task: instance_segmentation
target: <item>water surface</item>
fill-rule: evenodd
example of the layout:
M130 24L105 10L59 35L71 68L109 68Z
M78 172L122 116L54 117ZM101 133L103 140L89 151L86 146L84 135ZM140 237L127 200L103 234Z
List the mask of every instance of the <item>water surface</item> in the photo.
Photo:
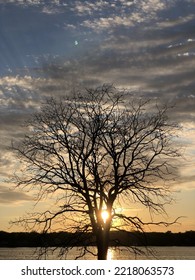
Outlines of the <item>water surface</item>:
M141 255L136 254L124 247L120 247L120 250L111 247L108 252L108 259L113 260L118 260L151 259L174 260L195 260L195 247L166 247L148 247L151 251L149 254L144 248L138 247L136 248L140 249L144 249L145 254ZM60 259L59 255L60 249L49 248L49 251L45 252L40 258L40 248L19 247L17 248L0 248L0 260L25 260L23 259L30 260L42 259L55 260ZM61 259L65 259L72 260L79 256L82 252L80 247L76 247L71 249L68 253L66 257L62 255ZM96 259L96 257L88 253L85 255L79 259ZM94 252L95 254L95 248L90 248Z

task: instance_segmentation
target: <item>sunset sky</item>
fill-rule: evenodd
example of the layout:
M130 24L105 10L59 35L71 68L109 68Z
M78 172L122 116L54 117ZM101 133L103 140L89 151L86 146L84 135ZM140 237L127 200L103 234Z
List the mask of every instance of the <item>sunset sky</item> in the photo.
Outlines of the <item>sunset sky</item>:
M12 189L13 185L6 181L17 170L18 160L8 148L13 140L17 140L26 132L22 124L40 105L44 98L50 96L61 96L70 89L76 87L97 86L106 83L113 83L116 87L127 89L135 94L152 98L157 98L158 102L167 102L176 106L169 116L183 126L179 140L183 147L183 159L179 161L178 179L173 187L176 192L174 204L167 207L168 218L169 222L179 216L186 216L180 220L181 224L174 225L169 228L155 228L159 231L177 231L195 230L195 0L114 0L108 1L42 0L0 0L0 230L11 231L21 231L20 227L9 228L9 221L33 210L34 202L30 193ZM144 216L144 210L132 205L127 211L132 211L136 214ZM41 202L41 207L46 207L47 202Z

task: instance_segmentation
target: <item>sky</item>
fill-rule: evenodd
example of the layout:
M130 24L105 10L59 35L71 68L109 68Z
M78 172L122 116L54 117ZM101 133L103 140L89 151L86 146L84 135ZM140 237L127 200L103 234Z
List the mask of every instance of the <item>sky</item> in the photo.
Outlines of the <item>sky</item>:
M59 97L71 88L98 86L108 82L119 88L126 89L138 96L150 98L155 98L160 102L167 102L175 105L169 117L183 126L179 140L183 146L183 160L179 162L178 179L174 186L175 193L175 203L167 207L168 218L169 222L179 216L185 216L180 223L167 229L161 228L157 231L177 231L195 230L195 78L195 0L114 0L110 1L38 0L0 0L0 230L11 231L18 231L22 228L10 228L9 220L14 220L33 209L34 202L30 193L23 192L16 189L7 181L17 170L18 162L14 154L8 149L11 145L11 141L17 141L25 132L23 122L34 112L39 108L42 101L49 96ZM144 209L132 208L139 215L144 215Z

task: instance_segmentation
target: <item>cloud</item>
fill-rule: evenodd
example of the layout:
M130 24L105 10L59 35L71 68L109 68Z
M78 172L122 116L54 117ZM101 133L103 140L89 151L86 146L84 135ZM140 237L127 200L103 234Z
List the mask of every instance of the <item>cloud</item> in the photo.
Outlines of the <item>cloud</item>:
M137 96L153 98L160 103L177 104L169 113L171 120L179 122L183 127L178 143L183 145L185 149L185 160L176 164L179 164L177 185L174 185L175 189L187 192L195 189L194 167L195 161L195 90L194 72L195 58L195 32L194 28L195 20L195 2L191 0L175 0L171 1L163 0L136 0L132 1L122 0L105 1L53 0L49 1L15 0L0 1L1 8L0 45L0 184L0 201L2 208L11 209L11 205L25 204L33 199L30 195L19 190L9 189L4 180L18 170L20 166L19 161L11 151L7 149L11 144L11 140L20 141L25 133L29 133L22 124L39 108L42 101L49 96L60 97L73 88L100 85L104 83L111 83L120 88L126 88ZM188 207L192 205L186 199ZM73 44L77 41L78 45Z
M121 0L107 1L103 0L97 1L82 1L74 0L76 1L54 0L47 1L39 0L7 0L5 1L0 1L0 4L10 4L21 7L26 8L40 8L39 13L41 12L47 15L57 15L60 13L66 13L67 16L64 18L64 22L65 26L72 26L73 22L76 22L76 27L82 26L97 32L111 28L123 25L127 27L140 23L142 23L152 19L153 20L157 18L157 14L164 9L173 5L176 0L170 2L157 0L149 0L141 1L135 0L127 1ZM69 20L74 19L72 22L67 22L67 17ZM76 18L80 16L80 19Z
M18 57L14 58L14 53L12 48L6 57L15 62L16 66L10 73L0 77L0 107L1 143L2 151L5 151L4 143L9 143L12 138L18 139L23 135L24 131L20 126L35 109L39 108L41 101L48 96L61 96L72 87L83 86L95 86L104 83L112 83L119 87L127 88L131 91L152 98L157 98L161 101L176 103L176 107L171 114L171 118L187 125L190 120L195 125L194 109L195 105L194 91L195 85L194 79L195 47L194 16L193 1L168 1L151 0L145 1L138 1L115 0L111 6L109 1L13 1L9 2L32 7L40 5L41 9L37 10L31 10L32 15L39 14L36 18L36 28L30 33L30 26L27 21L18 22L16 26L11 26L10 32L6 33L4 39L10 36L13 40L22 61L18 70L16 61ZM31 34L30 38L38 38L37 44L27 44L26 34ZM20 30L25 33L24 40L14 34L13 27L18 35ZM58 8L63 6L62 15L57 14ZM75 39L79 42L78 47L74 46ZM4 161L6 166L11 165L10 161ZM21 42L27 49L21 49ZM194 144L190 142L191 147L193 152ZM48 48L48 42L51 43L51 49ZM57 31L59 36L53 35ZM22 69L21 65L28 65ZM52 29L54 25L58 27ZM44 13L40 15L40 11Z
M9 4L25 8L33 7L38 8L36 7L41 8L40 12L51 15L54 14L58 14L62 12L62 8L64 8L68 6L67 1L65 0L0 0L0 4L9 5L7 6L11 5Z
M0 5L1 3L4 4L12 4L27 5L37 5L41 4L42 1L40 0L0 0Z
M8 87L17 85L24 88L28 89L32 89L32 84L31 86L32 79L33 78L29 76L25 76L21 78L18 74L17 76L13 77L14 76L6 76L0 79L0 86L6 86Z
M35 71L41 78L36 78L29 75L19 76L5 76L0 81L2 106L4 101L4 108L16 109L15 105L23 109L28 107L31 109L40 102L41 98L50 94L61 95L65 89L74 84L79 84L83 85L92 84L97 85L106 82L111 82L116 84L116 86L121 86L139 91L150 97L160 96L172 100L176 98L181 110L188 103L194 104L194 100L188 101L188 96L193 96L194 86L194 61L195 35L193 30L188 30L188 20L182 20L180 23L181 33L178 33L174 24L166 28L166 32L157 24L153 26L147 24L141 28L135 27L127 28L128 24L132 24L132 19L111 14L109 17L101 17L99 22L94 19L94 26L92 26L90 20L81 21L81 25L88 22L88 29L95 29L109 30L106 34L93 39L92 35L86 34L84 39L79 41L78 47L75 51L76 55L71 58L62 57L59 63L59 57L56 61L52 57L41 66L39 63ZM143 11L147 11L152 5L152 1L149 1L147 5L137 4ZM162 9L162 5L157 0L154 10L158 11ZM77 32L77 26L69 24L70 28ZM89 5L89 1L86 1L85 5ZM91 8L95 9L92 4ZM185 96L187 99L184 103ZM123 1L119 1L123 5ZM79 2L81 6L83 2Z
M168 18L165 20L161 21L158 23L157 24L158 28L168 28L176 26L179 26L185 23L189 23L190 21L194 20L194 14L192 13L191 15L191 12L189 16L189 13L187 16L175 18L174 19L170 18Z
M13 3L11 4L27 5L39 5L43 4L43 1L41 0L0 0L0 3L6 4ZM50 4L54 4L58 5L60 4L60 0L50 0L48 1L44 1L45 3L48 2Z
M9 188L2 186L0 188L0 204L21 203L19 202L26 201L31 201L32 199L32 197L24 193L16 191L10 190Z
M91 14L95 11L101 9L101 14L95 14L94 19L86 19L80 24L85 27L93 29L93 31L98 32L104 31L113 28L120 27L118 26L131 27L137 25L137 24L156 20L158 17L158 13L164 9L172 6L175 1L173 1L169 4L165 1L154 0L140 1L124 1L115 1L115 5L111 6L105 1L101 1L105 5L99 5L98 8L96 4L90 6L87 0L87 5L80 2L76 9L78 8L81 14L87 11ZM111 13L110 11L109 14L107 9L111 9Z
M92 16L97 18L97 19L103 14L107 14L118 13L120 12L121 14L125 12L125 9L127 9L132 5L135 3L135 7L138 3L139 5L139 1L137 2L133 0L129 1L117 0L111 1L107 1L101 0L99 1L72 1L72 6L71 10L75 12L78 15L83 17L86 16Z
M87 20L83 21L82 26L90 28L97 32L104 31L102 30L113 28L119 26L124 26L128 27L133 26L133 18L117 16L112 16L114 17L101 17L94 20ZM135 15L134 16L135 18Z
M41 79L35 79L30 76L23 76L16 75L18 76L6 76L2 78L0 78L0 88L2 93L1 96L0 105L1 111L0 115L5 114L7 118L8 114L8 113L15 114L13 113L18 113L19 115L25 113L24 109L25 110L28 110L28 108L31 112L32 106L36 104L37 96L36 89L41 82Z

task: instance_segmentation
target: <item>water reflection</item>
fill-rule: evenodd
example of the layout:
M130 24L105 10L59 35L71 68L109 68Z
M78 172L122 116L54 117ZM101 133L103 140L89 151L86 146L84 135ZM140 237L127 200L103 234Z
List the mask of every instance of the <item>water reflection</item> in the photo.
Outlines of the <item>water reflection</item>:
M120 247L120 249L113 248L109 248L108 253L108 260L123 260L146 259L154 259L175 260L195 260L195 247L151 247L156 257L156 258L152 254L140 255L135 256L134 252L131 251L124 247ZM30 260L36 260L41 256L37 253L40 251L33 248L0 248L0 260L24 260L22 259ZM43 254L41 259L56 260L60 259L59 257L60 249L54 250L54 248L50 248L44 256ZM74 260L81 252L81 248L77 247L78 248L72 248L67 255L66 259L70 260ZM97 258L89 253L88 253L80 259L86 260L95 259ZM89 249L95 253L97 251L94 247ZM65 259L65 256L63 255L62 259Z
M113 250L111 247L109 250L108 248L107 259L109 260L113 260L114 259L113 254Z

